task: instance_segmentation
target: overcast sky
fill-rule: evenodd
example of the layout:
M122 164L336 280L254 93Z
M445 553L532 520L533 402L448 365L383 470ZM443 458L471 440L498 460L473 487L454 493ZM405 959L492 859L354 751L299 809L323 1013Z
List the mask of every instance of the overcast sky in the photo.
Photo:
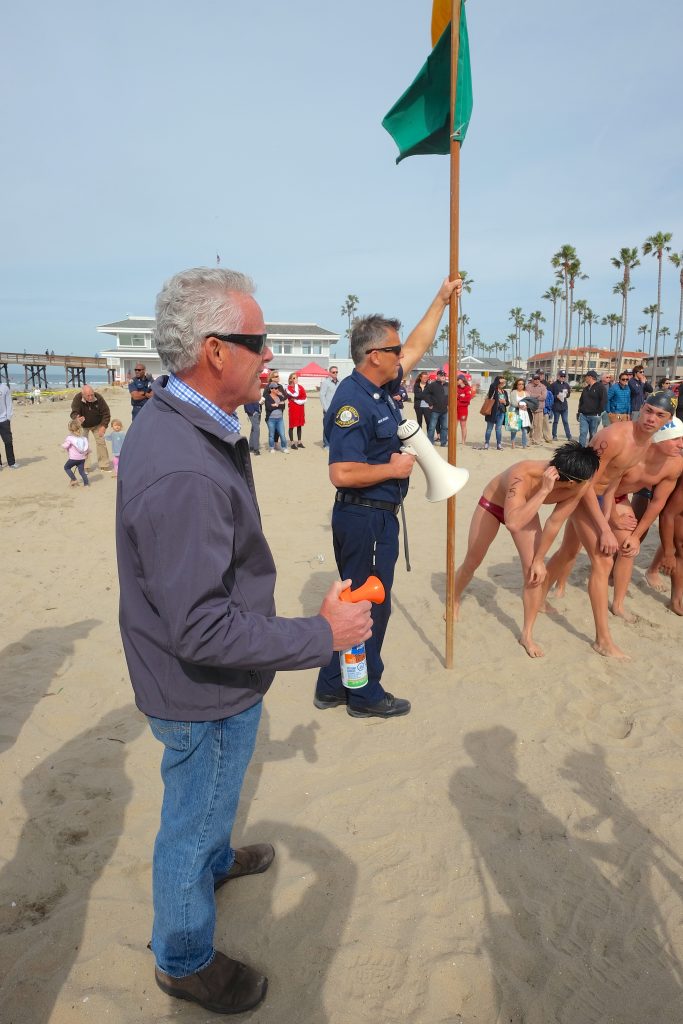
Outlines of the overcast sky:
M349 291L360 296L360 312L397 315L409 329L423 312L448 268L448 158L415 157L395 166L395 145L379 123L428 55L431 3L400 0L254 2L150 0L101 5L72 0L54 3L6 6L0 53L3 112L0 349L91 353L105 346L94 327L130 314L153 315L155 296L164 278L185 267L221 263L252 274L267 321L313 321L340 333L345 326L339 310ZM549 258L565 242L575 245L589 278L577 291L599 315L619 310L610 257L659 230L672 231L674 251L683 252L683 198L680 62L683 16L680 0L597 0L576 5L549 4L546 0L468 0L475 109L461 159L461 264L476 282L464 309L486 343L504 340L511 306L552 313L539 297L553 281ZM656 301L656 260L645 256L633 276L629 340L636 343L642 307ZM679 276L665 265L661 320L675 333L678 324Z

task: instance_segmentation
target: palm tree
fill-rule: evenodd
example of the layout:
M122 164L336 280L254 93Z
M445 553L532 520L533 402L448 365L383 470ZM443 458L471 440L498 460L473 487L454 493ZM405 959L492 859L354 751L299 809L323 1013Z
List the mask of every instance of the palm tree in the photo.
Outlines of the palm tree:
M530 322L533 324L534 338L534 355L536 354L538 345L540 327L540 323L545 323L546 319L540 310L538 310L531 313L529 317Z
M571 333L574 298L573 297L576 279L586 279L587 275L581 273L581 263L573 246L565 243L551 259L551 264L557 271L557 277L564 282L565 304L565 340L566 360L568 364L568 356L571 340Z
M517 333L510 333L506 338L507 343L509 344L510 350L510 360L513 364L515 359L514 354L514 347L516 343L517 337ZM506 347L507 350L507 344Z
M618 320L620 327L617 344L617 371L620 372L621 362L623 357L624 343L623 321L623 317L619 315ZM634 290L634 286L630 285L627 289L625 282L623 280L618 282L614 285L612 290L614 294L619 294L622 298L622 310L624 309L625 303L625 297L628 292Z
M582 317L585 326L585 321L588 311L588 302L584 299L578 299L573 304L573 312L577 312L577 348L581 343L581 333ZM585 329L584 331L584 343L585 341Z
M663 326L660 327L659 336L663 338L664 340L662 344L662 357L665 353L666 343L666 337L671 333L668 327Z
M638 329L638 334L643 334L644 339L642 348L645 352L645 337L648 332L648 324L643 324Z
M356 295L348 294L345 302L340 311L342 316L348 316L348 327L345 333L348 339L350 339L352 327L352 320L358 308L359 303L359 299Z
M521 330L523 329L524 321L524 316L521 307L514 307L509 312L509 318L513 321L515 328L515 350L513 353L513 359L520 360L521 344L520 346L521 336Z
M459 275L463 283L462 292L469 294L471 293L474 280L468 277L466 270L459 270ZM466 323L469 323L469 318L463 320L464 314L462 303L462 294L459 300L460 315L459 320L461 324L460 339L460 346L462 349L464 342L464 327Z
M459 316L458 320L460 327L460 348L463 349L464 347L465 329L466 325L470 323L470 317L463 313Z
M611 313L602 318L601 324L610 327L610 352L612 351L613 345L613 336L614 330L621 322L621 317L615 313Z
M627 299L628 293L631 289L630 282L631 270L640 265L637 248L622 247L617 257L611 258L611 263L615 268L623 270L623 274L621 294L622 298L622 327L617 362L617 372L620 373L626 339L627 323Z
M669 245L673 235L669 232L659 232L646 239L642 246L643 255L651 255L656 256L658 263L658 280L656 326L652 371L652 384L655 380L658 351L658 344L660 329L661 301L662 257L664 252L670 252L671 247Z
M450 335L448 322L441 329L438 335L429 347L428 351L431 355L432 352L437 352L440 344L442 348L442 354L447 355L449 348L449 339Z
M649 340L648 353L651 353L652 349L652 336L654 317L657 311L657 304L653 304L643 308L643 314L650 316L649 335Z
M679 271L680 296L678 326L678 330L675 336L675 341L673 374L677 375L677 364L683 332L683 251L680 253L670 253L669 259Z
M556 352L557 348L556 327L556 309L558 301L562 299L562 288L558 283L550 286L542 296L543 299L552 303L553 309L552 347L552 365L551 369L554 380L556 370Z

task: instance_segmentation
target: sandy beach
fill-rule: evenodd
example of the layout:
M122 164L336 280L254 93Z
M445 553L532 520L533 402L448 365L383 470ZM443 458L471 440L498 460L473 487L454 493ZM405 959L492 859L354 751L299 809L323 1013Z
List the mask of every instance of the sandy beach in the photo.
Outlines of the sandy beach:
M585 556L580 556L557 616L542 616L536 632L547 658L531 661L517 642L522 618L518 559L508 532L502 530L463 601L453 671L444 668L445 504L428 504L422 474L416 468L406 507L413 572L399 559L391 620L383 652L388 690L413 702L411 715L390 721L350 719L342 709L319 711L312 706L314 672L280 673L267 697L257 749L246 780L233 844L272 841L277 857L269 873L227 885L218 895L217 947L262 969L270 981L266 1002L244 1018L264 1024L678 1024L683 1020L683 890L681 622L641 580L658 538L652 530L636 563L629 602L637 624L613 620L613 637L634 659L622 664L595 655ZM201 1022L217 1018L156 989L148 943L151 926L151 854L160 808L159 747L134 705L119 635L114 540L115 480L95 470L89 490L70 488L62 468L69 402L16 407L12 425L19 470L0 472L2 633L0 640L2 819L0 842L0 1019L5 1024ZM253 460L263 524L278 565L277 606L282 615L313 614L335 575L329 521L332 498L316 397L308 402L303 451ZM485 427L474 402L468 444L458 457L472 477L458 499L458 560L464 552L470 516L488 478L524 453L477 450ZM128 394L104 388L112 413L131 423ZM550 458L550 448L528 451Z

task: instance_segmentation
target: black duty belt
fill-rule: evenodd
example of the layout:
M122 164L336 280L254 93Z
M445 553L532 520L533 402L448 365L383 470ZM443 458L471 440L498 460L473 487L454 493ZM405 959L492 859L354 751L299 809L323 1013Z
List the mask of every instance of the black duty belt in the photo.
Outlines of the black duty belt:
M361 497L350 493L337 491L335 498L335 503L349 504L377 509L390 512L396 516L400 509L401 505L388 502Z

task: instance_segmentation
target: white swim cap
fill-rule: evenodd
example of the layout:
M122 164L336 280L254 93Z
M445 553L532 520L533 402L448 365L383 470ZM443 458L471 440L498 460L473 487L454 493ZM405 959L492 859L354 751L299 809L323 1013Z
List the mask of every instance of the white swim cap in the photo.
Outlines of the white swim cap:
M653 443L659 443L670 440L683 437L683 422L675 416L672 420L666 423L653 435L652 439Z

